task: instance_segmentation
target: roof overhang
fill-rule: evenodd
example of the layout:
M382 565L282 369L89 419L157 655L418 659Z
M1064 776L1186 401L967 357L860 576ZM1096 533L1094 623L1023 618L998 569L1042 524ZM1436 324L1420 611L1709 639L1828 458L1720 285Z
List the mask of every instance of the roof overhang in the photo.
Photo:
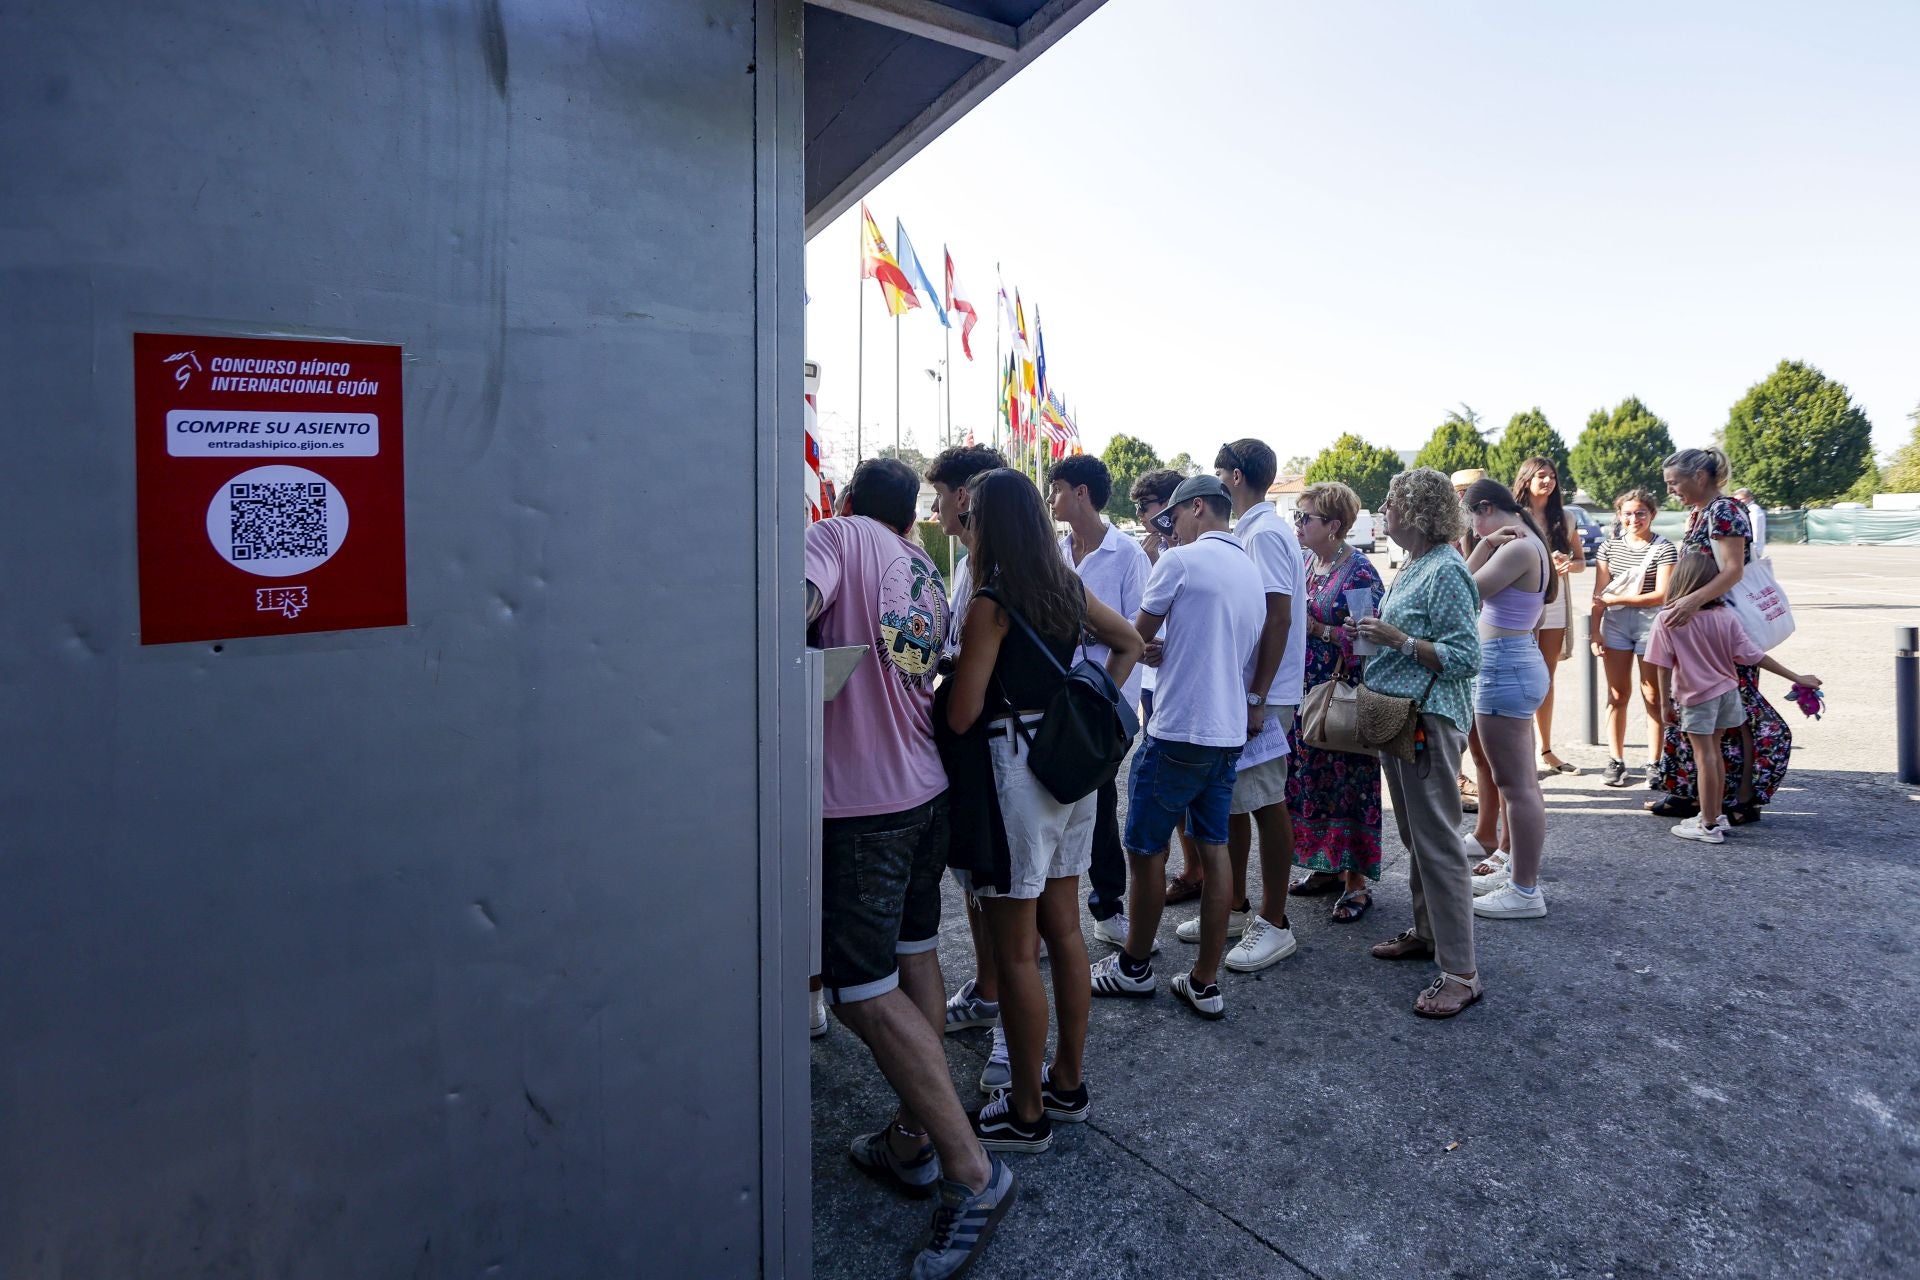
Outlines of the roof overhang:
M1102 0L809 0L805 16L806 167L805 184L807 234L811 237L1101 6Z

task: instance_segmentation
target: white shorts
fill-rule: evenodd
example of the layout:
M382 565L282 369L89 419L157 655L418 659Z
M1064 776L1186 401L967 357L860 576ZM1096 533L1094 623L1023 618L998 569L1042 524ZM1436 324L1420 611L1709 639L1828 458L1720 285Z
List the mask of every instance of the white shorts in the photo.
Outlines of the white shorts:
M1559 584L1560 590L1557 598L1544 604L1538 630L1556 629L1564 629L1568 624L1568 596L1570 588L1566 578L1562 577Z
M1232 815L1246 814L1285 803L1290 757L1285 755L1250 766L1237 769L1229 810Z
M990 725L988 743L998 799L1010 854L1010 880L1006 898L1038 899L1049 879L1080 876L1089 869L1098 804L1098 790L1069 805L1059 804L1027 765L1028 746L1007 720ZM992 889L976 890L975 897L996 896ZM1030 730L1039 724L1038 716L1027 719Z

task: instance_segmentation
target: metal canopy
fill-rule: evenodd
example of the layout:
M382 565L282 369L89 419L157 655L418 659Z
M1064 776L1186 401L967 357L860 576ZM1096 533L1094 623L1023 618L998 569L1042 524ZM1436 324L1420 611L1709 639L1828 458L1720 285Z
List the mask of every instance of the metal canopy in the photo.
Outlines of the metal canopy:
M811 236L852 205L929 142L1099 8L1104 0L857 0L809 0L805 18L806 159L805 188L807 234Z

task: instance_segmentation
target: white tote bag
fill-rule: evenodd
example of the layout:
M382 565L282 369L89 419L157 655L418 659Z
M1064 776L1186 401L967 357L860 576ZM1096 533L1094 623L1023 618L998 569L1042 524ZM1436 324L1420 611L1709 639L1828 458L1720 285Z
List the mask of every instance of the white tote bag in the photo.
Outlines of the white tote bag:
M1750 639L1763 651L1770 651L1793 634L1795 625L1788 599L1777 581L1771 563L1763 559L1753 559L1745 565L1742 579L1727 594L1726 599L1735 611Z

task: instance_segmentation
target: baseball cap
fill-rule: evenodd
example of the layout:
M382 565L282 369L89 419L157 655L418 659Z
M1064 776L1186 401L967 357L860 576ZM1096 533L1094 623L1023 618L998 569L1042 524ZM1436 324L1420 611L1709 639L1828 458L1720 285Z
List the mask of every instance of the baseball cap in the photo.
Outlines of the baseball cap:
M1196 498L1215 497L1230 501L1230 496L1223 483L1214 475L1204 474L1186 478L1176 487L1165 509L1154 517L1149 523L1162 533L1170 533L1173 528L1173 517L1176 510L1183 504Z

